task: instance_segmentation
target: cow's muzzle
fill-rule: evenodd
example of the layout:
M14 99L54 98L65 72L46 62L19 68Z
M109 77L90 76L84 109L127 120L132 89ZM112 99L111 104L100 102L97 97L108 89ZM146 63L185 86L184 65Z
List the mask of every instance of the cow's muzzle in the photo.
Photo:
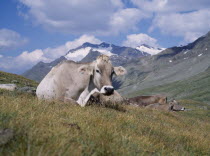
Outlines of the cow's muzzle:
M100 93L107 95L109 95L113 94L114 90L114 87L112 86L103 86L101 89Z

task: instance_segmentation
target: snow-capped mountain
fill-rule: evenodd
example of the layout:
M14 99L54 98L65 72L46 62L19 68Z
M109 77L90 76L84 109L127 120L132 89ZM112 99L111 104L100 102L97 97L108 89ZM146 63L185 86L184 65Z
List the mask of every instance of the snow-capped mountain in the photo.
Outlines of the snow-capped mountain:
M142 45L135 48L140 51L145 52L151 55L155 55L159 53L164 50L166 49L164 48L158 48L149 46L145 44L142 44Z
M96 51L102 54L109 56L115 55L117 54L112 53L112 45L110 44L104 43L98 44L100 45L88 43L84 43L83 45L75 49L70 50L65 56L66 59L76 61L80 61L86 57L91 51Z
M92 44L87 42L74 49L69 50L66 55L62 56L62 57L57 59L52 62L48 63L40 62L32 68L24 73L23 75L28 78L38 81L40 81L51 69L53 67L63 60L73 60L73 61L85 63L86 62L90 62L96 59L98 55L104 54L110 56L110 60L112 61L112 64L118 66L126 63L133 59L138 59L141 57L151 55L145 52L140 51L137 49L129 47L123 47L110 44L104 42L100 44Z
M73 49L69 50L67 54L65 56L66 59L70 60L77 61L77 62L82 60L85 59L86 56L90 57L90 53L95 52L93 53L97 52L101 54L104 54L110 56L120 56L136 58L139 57L151 55L145 52L141 51L140 51L137 49L132 48L128 47L122 47L111 44L106 43L104 42L100 44L93 44L86 42L81 46L75 49Z

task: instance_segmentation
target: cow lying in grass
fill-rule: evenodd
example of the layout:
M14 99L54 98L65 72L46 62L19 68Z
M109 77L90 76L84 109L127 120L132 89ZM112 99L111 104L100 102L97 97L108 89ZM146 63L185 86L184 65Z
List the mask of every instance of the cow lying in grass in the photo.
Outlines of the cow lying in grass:
M173 100L171 101L167 104L163 104L157 103L148 105L144 108L154 109L168 111L184 111L185 109L186 108L180 105L179 104L176 100Z
M126 99L124 99L116 90L113 95L107 96L106 96L103 94L95 92L95 93L90 96L89 103L96 103L98 104L110 102L113 103L119 103L136 106L143 107L151 109L154 109L166 111L184 111L185 109L184 107L180 106L178 102L175 100L173 100L168 103L167 102L167 97L158 95L156 96L140 96L132 98Z
M145 106L156 103L163 104L167 104L167 97L165 96L159 95L155 95L153 96L139 96L126 99L126 101L128 104L140 106Z
M79 63L71 61L64 61L53 68L51 70L40 83L37 88L36 93L38 99L49 100L60 100L66 102L77 103L81 106L85 106L88 99L90 93L99 92L105 95L109 95L113 94L114 90L111 80L113 75L123 75L127 72L123 67L119 66L114 68L108 56L104 55L99 55L95 61L88 63Z

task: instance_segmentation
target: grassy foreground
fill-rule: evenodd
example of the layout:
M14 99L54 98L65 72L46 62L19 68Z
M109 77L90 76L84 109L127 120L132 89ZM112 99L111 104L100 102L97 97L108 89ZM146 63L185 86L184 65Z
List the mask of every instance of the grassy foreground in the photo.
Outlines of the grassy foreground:
M57 102L47 102L39 101L34 97L28 94L12 92L7 92L0 90L0 128L12 128L15 133L15 137L7 144L0 148L0 155L86 155L174 155L210 155L210 113L208 105L192 101L181 101L181 103L193 111L184 112L163 112L128 106L119 106L114 109L96 106L90 106L83 108L74 105ZM196 107L199 105L205 107Z

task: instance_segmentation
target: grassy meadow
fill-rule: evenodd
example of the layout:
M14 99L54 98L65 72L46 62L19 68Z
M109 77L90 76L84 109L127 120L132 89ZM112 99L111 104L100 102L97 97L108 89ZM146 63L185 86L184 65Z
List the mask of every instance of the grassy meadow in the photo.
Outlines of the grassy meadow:
M8 143L0 148L0 155L86 155L210 155L210 114L209 108L206 104L185 100L180 102L184 105L193 110L185 112L162 112L154 110L150 110L119 104L118 107L106 107L94 105L83 108L79 106L69 104L65 104L61 102L50 102L38 101L37 98L29 94L14 92L9 92L0 90L0 128L10 128L14 130L15 134L14 138ZM205 107L198 107L204 105Z
M30 94L0 90L0 129L5 128L11 128L14 132L14 137L6 144L0 147L0 155L4 156L19 155L49 156L60 155L64 156L75 155L140 155L210 155L210 106L204 102L193 100L179 100L180 103L192 111L180 112L166 112L141 108L120 104L112 104L104 106L93 105L82 108L77 105L67 104L60 102L50 102L40 101L34 96ZM22 86L26 85L37 86L35 82L13 74L11 75L1 72L0 77L1 83L11 83L11 81L16 80L17 85Z

